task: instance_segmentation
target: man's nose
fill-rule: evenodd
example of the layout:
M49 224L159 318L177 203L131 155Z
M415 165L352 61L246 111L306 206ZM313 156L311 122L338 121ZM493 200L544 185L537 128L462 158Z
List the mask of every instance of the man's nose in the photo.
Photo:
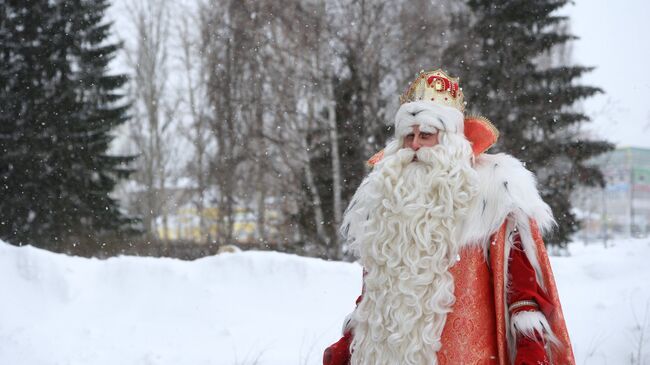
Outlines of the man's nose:
M412 149L415 151L419 150L419 149L421 146L420 139L419 141L419 136L416 134L413 139L412 145Z

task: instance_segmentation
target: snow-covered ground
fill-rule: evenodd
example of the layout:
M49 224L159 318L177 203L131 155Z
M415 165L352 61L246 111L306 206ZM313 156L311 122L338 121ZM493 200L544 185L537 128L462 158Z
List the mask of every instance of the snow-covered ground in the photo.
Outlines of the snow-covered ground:
M270 252L248 252L222 255L188 262L171 259L124 257L100 260L64 256L29 247L20 248L0 243L0 364L121 365L239 364L286 365L320 364L323 347L338 339L342 319L352 308L360 289L361 269L355 264L332 262ZM641 345L645 359L641 364L650 363L650 283L650 240L620 240L612 247L572 245L572 257L553 257L552 261L578 364L629 364ZM642 332L646 340L640 343Z

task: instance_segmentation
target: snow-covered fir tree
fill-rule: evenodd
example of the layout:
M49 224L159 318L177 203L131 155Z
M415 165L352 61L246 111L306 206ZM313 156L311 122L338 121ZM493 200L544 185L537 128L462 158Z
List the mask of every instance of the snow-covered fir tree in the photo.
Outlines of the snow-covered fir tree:
M121 167L133 157L108 155L107 150L112 139L111 130L127 120L127 106L119 90L126 80L123 75L109 75L107 66L120 46L108 40L111 25L103 19L109 3L105 0L3 1L0 17L0 238L15 244L34 244L56 250L66 250L68 244L97 242L99 235L120 230L132 222L121 214L117 204L109 195L118 179L128 176L130 170Z
M592 68L571 64L565 60L561 62L548 62L558 51L562 51L574 37L567 30L567 18L558 14L558 10L567 4L568 0L545 0L532 2L521 0L469 0L467 4L470 12L456 20L459 28L466 28L466 34L450 45L445 53L445 61L452 73L460 75L463 82L468 110L487 116L499 129L501 136L498 143L490 152L504 152L514 155L526 163L528 168L537 173L543 198L550 205L559 224L554 236L548 242L562 245L570 240L570 235L578 229L578 222L571 210L570 195L577 184L602 185L602 176L597 167L585 166L585 160L612 148L608 142L585 139L579 127L590 119L576 107L576 102L603 91L598 88L578 84L577 80Z

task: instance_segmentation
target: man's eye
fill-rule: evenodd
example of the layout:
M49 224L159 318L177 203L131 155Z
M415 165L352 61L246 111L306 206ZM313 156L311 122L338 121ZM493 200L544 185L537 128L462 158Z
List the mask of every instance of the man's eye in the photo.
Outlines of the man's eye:
M433 134L431 133L422 133L420 134L421 138L429 138L433 137Z

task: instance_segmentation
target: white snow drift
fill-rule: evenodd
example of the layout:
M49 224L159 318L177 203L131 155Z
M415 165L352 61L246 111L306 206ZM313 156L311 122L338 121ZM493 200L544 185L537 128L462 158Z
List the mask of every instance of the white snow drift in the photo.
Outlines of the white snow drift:
M361 286L361 268L355 264L326 261L270 252L246 252L220 255L189 262L171 259L124 257L100 260L64 256L29 247L16 247L0 242L0 364L123 365L233 364L286 365L320 364L323 348L338 339L343 318L353 307ZM572 245L572 257L553 257L552 261L578 364L627 364L641 353L642 361L650 361L650 284L650 242L646 240L618 241L614 247Z

